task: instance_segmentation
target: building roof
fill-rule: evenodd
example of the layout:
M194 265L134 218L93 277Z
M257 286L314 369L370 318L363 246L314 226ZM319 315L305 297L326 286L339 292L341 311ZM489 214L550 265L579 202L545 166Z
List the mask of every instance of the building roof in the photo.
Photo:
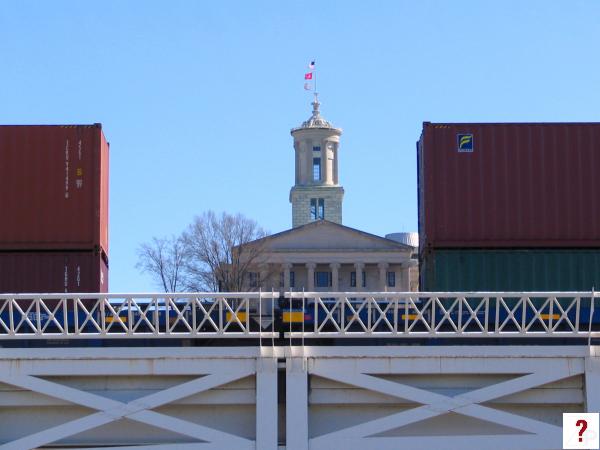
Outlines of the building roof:
M327 234L326 246L321 247L328 250L340 249L344 246L354 249L359 250L361 242L365 244L369 242L368 249L372 251L374 247L378 247L382 250L389 250L412 251L412 247L405 244L330 221L324 220L318 220L306 224L264 237L250 243L262 243L269 247L269 243L278 240L285 241L289 244L294 245L301 242L303 244L296 247L300 250L315 250L320 247L318 239L311 242L308 238L311 234L314 238L316 233ZM298 240L292 239L294 236L298 236ZM353 242L351 246L348 245L349 242ZM311 244L315 241L315 245ZM334 236L333 241L331 236Z
M300 127L292 129L292 133L304 129L331 129L336 130L341 132L341 130L333 126L333 125L320 115L319 107L320 105L317 94L315 94L315 99L311 104L313 105L313 109L311 117L308 120L304 121Z

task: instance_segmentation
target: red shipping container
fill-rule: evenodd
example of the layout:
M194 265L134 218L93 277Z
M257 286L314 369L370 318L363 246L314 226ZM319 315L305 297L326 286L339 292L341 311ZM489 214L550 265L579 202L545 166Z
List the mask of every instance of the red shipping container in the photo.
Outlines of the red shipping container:
M600 168L600 123L442 124L435 124L426 122L418 146L419 235L421 251L426 248L569 247L600 247L600 180L596 181Z
M86 252L0 252L0 293L87 293L108 292L108 266L102 255L94 251Z
M0 126L0 250L82 250L103 249L108 255L108 166L109 148L100 124L90 125L58 126Z

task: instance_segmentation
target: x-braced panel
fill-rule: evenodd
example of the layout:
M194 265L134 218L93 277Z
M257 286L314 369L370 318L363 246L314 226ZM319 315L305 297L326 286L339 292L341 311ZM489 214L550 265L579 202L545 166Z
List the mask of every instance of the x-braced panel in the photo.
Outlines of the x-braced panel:
M270 420L273 416L267 409L276 409L276 361L269 358L221 361L216 360L211 371L210 359L205 365L202 373L196 373L192 380L165 389L128 402L119 401L44 379L43 375L60 376L55 364L51 364L46 375L43 370L43 360L30 364L13 364L9 361L4 361L0 376L0 382L18 388L45 395L97 411L48 429L41 430L0 446L0 450L19 450L37 448L122 419L130 420L198 440L196 445L173 443L166 447L162 445L147 447L155 449L166 448L189 448L212 449L221 448L254 449L259 442L263 448L276 448L276 426L261 423L265 416ZM154 411L158 407L164 406L185 398L252 375L257 376L257 443L248 439L175 417ZM73 361L62 361L65 368L63 376L82 374L87 374L86 360ZM106 369L96 375L109 376L123 373L131 361L107 361ZM185 360L173 359L173 366L164 370L164 358L162 375L191 374L185 368ZM136 377L141 374L134 368L131 375ZM149 370L146 375L154 374ZM115 369L112 374L111 367Z
M431 364L416 364L421 367L420 373L438 374L511 374L513 378L501 381L454 396L446 395L395 381L390 381L378 375L414 374L414 358L406 358L395 361L388 360L382 367L382 361L356 360L339 358L315 359L290 358L287 363L294 369L288 373L288 390L299 393L299 397L306 398L306 377L301 376L302 366L306 367L306 375L317 376L377 393L416 403L416 407L315 437L306 437L296 436L289 450L311 449L322 450L342 447L346 450L372 448L382 449L419 448L451 449L480 448L504 450L508 448L531 449L560 449L562 432L560 427L538 420L484 405L497 399L518 393L584 373L583 361L554 358L492 358L488 360L477 358L448 358L448 363L444 364L444 358L431 358ZM516 430L514 434L500 436L496 435L405 436L379 437L387 432L448 414L452 413ZM296 405L300 414L310 414L307 407L302 410L299 399ZM431 370L421 370L429 365Z

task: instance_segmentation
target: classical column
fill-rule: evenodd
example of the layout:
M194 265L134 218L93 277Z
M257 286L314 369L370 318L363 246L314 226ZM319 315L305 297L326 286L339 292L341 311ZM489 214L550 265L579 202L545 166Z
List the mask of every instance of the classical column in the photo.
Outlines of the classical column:
M314 184L313 177L313 156L312 143L308 143L308 145L305 144L304 161L306 168L306 184Z
M333 153L333 182L334 186L339 184L338 171L338 144L334 142Z
M332 282L332 291L334 292L338 292L339 290L339 270L341 266L340 263L331 263L329 266L331 270Z
M322 171L321 176L321 180L323 184L331 184L329 181L329 169L330 161L328 157L327 141L323 141L321 144L321 167Z
M259 277L259 286L263 288L263 290L271 289L269 288L272 286L268 286L267 281L268 283L269 273L269 265L267 264L260 264L259 268L260 272Z
M389 267L389 263L378 263L379 275L379 287L382 292L387 290L387 271Z
M401 268L400 275L401 273L401 279L399 287L402 292L410 292L410 266L406 266L403 264Z
M308 286L307 290L310 292L314 292L315 287L314 284L314 271L316 267L316 263L306 263L307 273L307 286Z
M354 264L356 276L356 290L359 291L363 290L363 273L365 266L365 264L360 262Z
M289 291L290 289L290 272L293 266L291 263L283 263L282 266L284 274L284 291Z
M294 145L295 151L295 185L298 185L302 183L301 179L300 166L301 168L300 161L301 160L300 153L300 147L299 145L295 143Z

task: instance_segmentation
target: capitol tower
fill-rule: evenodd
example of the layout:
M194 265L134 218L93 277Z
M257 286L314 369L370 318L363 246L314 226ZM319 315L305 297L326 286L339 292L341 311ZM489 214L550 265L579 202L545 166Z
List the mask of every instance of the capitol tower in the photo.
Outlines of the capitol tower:
M314 95L312 116L299 127L291 130L291 134L294 139L295 161L295 184L290 191L290 203L292 203L292 224L294 228L319 219L342 224L342 203L344 192L343 187L339 185L338 158L339 143L342 130L335 127L320 115L318 95Z

